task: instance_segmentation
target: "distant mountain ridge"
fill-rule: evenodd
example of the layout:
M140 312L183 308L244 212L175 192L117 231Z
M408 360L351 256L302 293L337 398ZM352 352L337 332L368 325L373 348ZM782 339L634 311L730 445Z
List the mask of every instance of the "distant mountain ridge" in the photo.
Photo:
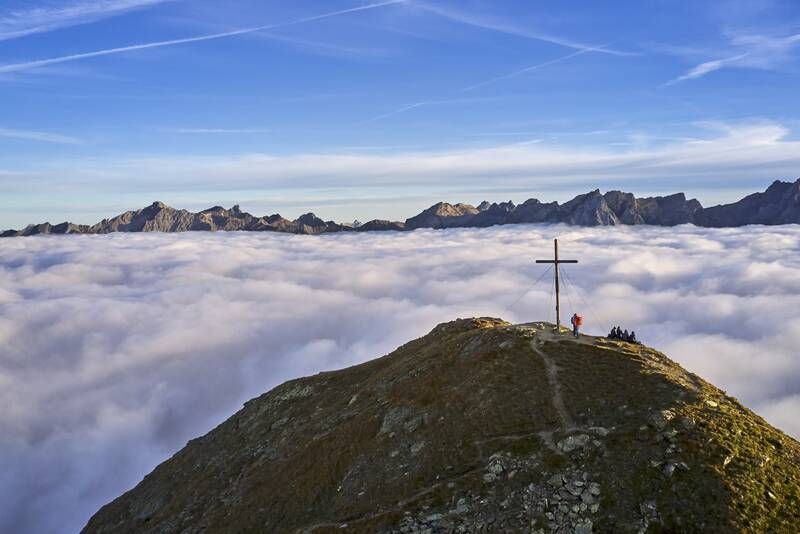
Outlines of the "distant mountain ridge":
M79 225L65 222L58 225L47 223L31 225L19 231L10 230L2 233L0 237L26 236L44 234L104 234L118 232L171 232L198 231L268 231L304 234L318 234L352 229L334 222L321 220L312 213L306 214L293 221L284 218L277 214L259 217L241 211L238 204L229 209L217 206L195 213L186 210L173 208L161 202L155 202L149 206L139 210L126 212L110 219L105 219L94 225Z
M323 220L310 212L292 221L277 214L259 217L241 211L238 204L229 209L217 206L195 213L158 202L139 210L129 211L91 226L65 222L54 226L48 222L3 232L0 237L10 237L46 234L103 234L115 232L266 231L300 234L316 234L351 231L401 231L422 228L483 227L498 225L528 223L562 223L580 226L646 225L667 226L690 224L705 227L733 227L755 224L771 225L800 224L800 179L794 182L775 181L763 192L752 194L734 203L705 208L695 199L687 199L684 193L656 197L638 198L631 193L610 191L603 194L597 189L562 204L557 202L543 203L536 199L530 199L516 206L513 202L491 203L484 201L478 206L440 202L404 222L375 219L362 225L346 224Z

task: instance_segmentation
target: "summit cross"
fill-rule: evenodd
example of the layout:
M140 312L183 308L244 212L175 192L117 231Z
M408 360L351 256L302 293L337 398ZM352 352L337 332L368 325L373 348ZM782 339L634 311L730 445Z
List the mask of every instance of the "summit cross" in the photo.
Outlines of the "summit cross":
M578 260L567 260L559 259L558 254L558 239L554 239L554 260L536 260L536 263L549 264L554 264L555 278L556 315L556 320L557 332L560 333L560 295L559 272L559 265L566 263L574 264L578 263Z

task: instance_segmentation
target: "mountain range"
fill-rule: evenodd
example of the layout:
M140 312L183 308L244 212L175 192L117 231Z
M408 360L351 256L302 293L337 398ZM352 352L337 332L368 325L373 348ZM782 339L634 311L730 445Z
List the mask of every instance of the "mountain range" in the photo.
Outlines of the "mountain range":
M733 227L754 224L772 225L800 224L800 179L794 182L775 181L764 192L754 193L734 203L705 208L695 199L687 199L684 193L656 197L638 198L631 193L610 191L603 194L597 189L562 204L531 199L517 205L512 202L493 203L483 202L477 206L441 202L404 221L372 220L363 224L357 223L349 224L323 220L310 212L292 221L277 214L259 217L241 211L238 205L228 209L217 206L196 213L170 207L161 202L90 225L65 222L53 226L48 222L30 225L23 229L2 231L0 238L46 234L103 234L117 232L245 231L267 231L300 234L316 234L353 231L412 230L420 228L479 227L524 223L563 223L580 226L643 225L672 226L682 224L692 224L705 227Z
M86 534L127 532L418 533L526 532L530 533L655 532L800 532L800 443L775 428L717 388L647 346L585 335L577 339L547 323L510 324L496 318L454 320L378 359L348 368L293 380L245 403L243 408L205 436L193 440L126 493L100 509L82 530Z

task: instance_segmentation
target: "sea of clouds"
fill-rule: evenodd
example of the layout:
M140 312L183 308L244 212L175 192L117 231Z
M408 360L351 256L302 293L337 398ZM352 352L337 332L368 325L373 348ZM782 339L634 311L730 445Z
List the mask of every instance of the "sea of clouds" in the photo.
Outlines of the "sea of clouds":
M787 432L800 436L800 226L723 229L629 227L588 229L562 226L521 225L480 229L304 236L246 233L127 234L0 239L0 532L77 532L97 508L128 489L192 438L203 434L235 412L243 402L288 379L355 364L386 353L444 321L467 316L501 316L512 323L554 318L550 275L517 300L545 270L532 260L552 255L552 238L559 237L561 256L580 259L579 265L566 267L564 317L580 310L590 333L605 334L613 323L637 330L638 337L725 390Z

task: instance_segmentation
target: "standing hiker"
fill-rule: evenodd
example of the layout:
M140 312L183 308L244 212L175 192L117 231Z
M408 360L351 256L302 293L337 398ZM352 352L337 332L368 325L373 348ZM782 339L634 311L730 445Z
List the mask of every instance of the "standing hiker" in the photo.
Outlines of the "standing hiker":
M573 327L573 334L575 338L579 338L579 329L582 324L583 320L581 316L576 313L574 313L571 319L571 323Z

